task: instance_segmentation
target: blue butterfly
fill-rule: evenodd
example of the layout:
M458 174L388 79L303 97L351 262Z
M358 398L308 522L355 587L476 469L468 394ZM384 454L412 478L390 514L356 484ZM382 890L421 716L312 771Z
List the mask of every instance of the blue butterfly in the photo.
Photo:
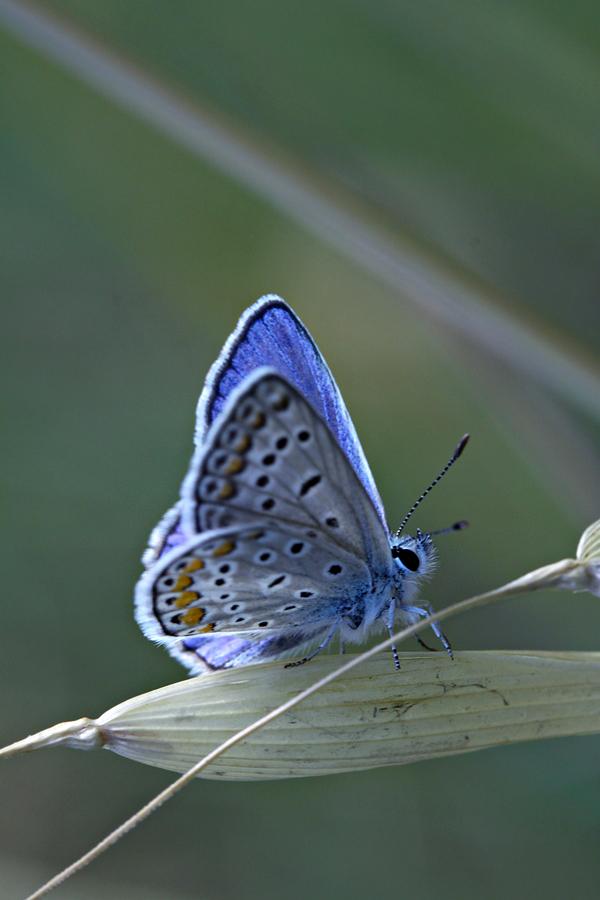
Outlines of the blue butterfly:
M430 608L413 603L421 579L431 571L435 556L431 533L400 534L414 509L460 455L468 437L464 437L447 465L406 515L397 533L389 533L381 500L344 401L326 363L306 328L283 299L269 294L245 311L208 375L198 406L194 455L178 501L155 528L143 560L146 570L136 587L135 616L146 637L163 645L194 674L273 660L292 653L311 652L294 664L307 661L326 647L337 633L341 642L361 642L379 624L392 633L398 622L409 624L429 614ZM449 651L449 644L435 625L434 631Z

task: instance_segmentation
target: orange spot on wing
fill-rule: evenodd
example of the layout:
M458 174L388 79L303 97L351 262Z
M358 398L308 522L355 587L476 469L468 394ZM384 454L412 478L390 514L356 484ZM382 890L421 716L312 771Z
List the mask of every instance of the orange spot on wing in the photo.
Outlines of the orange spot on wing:
M220 557L228 554L232 552L235 548L235 543L232 541L225 541L215 548L212 553L212 557Z
M230 482L225 482L222 487L218 495L219 499L223 500L231 498L234 494L235 490L233 486Z
M175 602L175 607L182 608L188 605L192 602L199 599L200 595L196 592L192 591L188 591L180 594L180 595Z
M181 571L184 573L190 573L204 568L205 564L202 559L194 559Z
M272 405L273 409L277 411L281 411L287 409L289 405L289 398L286 394L282 394Z
M186 575L180 575L175 585L174 590L177 591L181 591L188 587L192 584L192 578Z
M199 606L191 609L182 615L181 622L186 625L192 627L196 625L201 621L205 614L205 610Z
M244 454L250 448L251 444L251 439L249 435L245 434L234 448L237 453Z
M251 427L256 429L260 428L264 426L266 421L265 415L261 412L258 412L254 418L250 423Z
M200 628L199 633L209 633L214 631L215 630L215 626L213 623L209 623L209 624L205 626L201 629Z
M244 467L244 462L241 457L237 456L232 458L225 470L225 475L230 475L239 473Z

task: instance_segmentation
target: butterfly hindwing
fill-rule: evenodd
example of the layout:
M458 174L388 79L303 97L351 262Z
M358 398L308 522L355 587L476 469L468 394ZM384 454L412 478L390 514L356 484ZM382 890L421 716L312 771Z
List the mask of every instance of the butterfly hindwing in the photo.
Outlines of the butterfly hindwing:
M348 612L351 597L370 591L371 575L366 564L331 541L322 532L311 529L286 528L262 522L200 534L163 557L142 579L137 592L136 609L138 620L148 635L156 640L185 637L201 634L253 634L257 636L289 629L316 631L330 626Z
M310 647L319 644L326 635L327 631L304 628L265 634L237 635L198 635L167 644L167 649L174 658L190 669L190 674L195 675L220 668L230 668L280 659L292 653L297 654L303 653Z

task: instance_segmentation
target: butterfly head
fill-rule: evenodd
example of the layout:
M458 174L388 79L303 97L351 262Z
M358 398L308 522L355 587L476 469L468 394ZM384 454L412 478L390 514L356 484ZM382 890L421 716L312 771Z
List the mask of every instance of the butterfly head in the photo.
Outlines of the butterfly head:
M430 534L418 529L415 536L405 535L393 538L391 544L391 553L399 570L407 577L420 578L431 572L436 560L436 551Z

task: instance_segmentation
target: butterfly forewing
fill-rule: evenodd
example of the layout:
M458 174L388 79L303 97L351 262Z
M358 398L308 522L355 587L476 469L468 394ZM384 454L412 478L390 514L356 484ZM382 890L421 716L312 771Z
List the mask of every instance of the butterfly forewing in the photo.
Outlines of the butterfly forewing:
M371 501L328 427L299 392L272 370L258 370L232 394L218 420L214 423L193 462L183 490L185 524L189 533L204 531L257 521L275 522L301 529L318 529L333 543L376 566L390 557L387 537Z
M370 499L382 527L386 528L383 506L369 467L343 399L327 364L307 329L294 312L280 297L269 295L262 298L245 311L209 372L198 405L195 441L198 448L203 446L210 428L220 417L230 397L258 367L267 366L272 368L305 397L331 431ZM163 518L153 530L143 561L146 567L186 538L177 504Z
M382 503L366 459L344 401L326 362L307 329L287 303L276 295L267 295L256 302L242 315L235 330L226 343L219 357L209 372L200 400L197 413L196 441L199 445L204 442L208 428L221 414L230 395L259 367L266 366L274 369L305 398L327 424L369 496L383 527L387 527Z

